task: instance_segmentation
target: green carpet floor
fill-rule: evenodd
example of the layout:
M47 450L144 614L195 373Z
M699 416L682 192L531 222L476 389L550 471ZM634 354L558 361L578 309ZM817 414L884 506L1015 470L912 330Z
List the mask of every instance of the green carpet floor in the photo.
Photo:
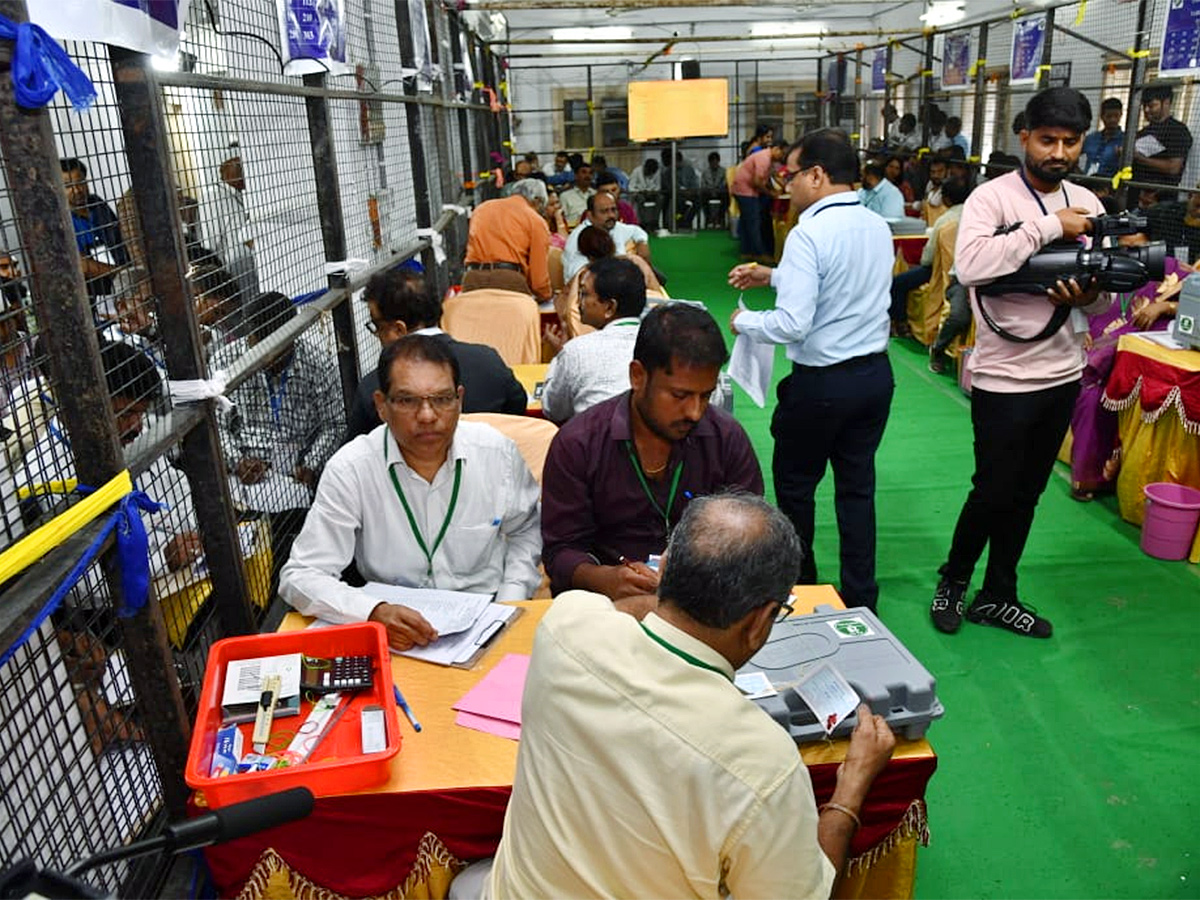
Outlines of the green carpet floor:
M929 623L927 608L972 471L969 406L952 379L927 372L924 350L913 342L893 340L891 355L897 386L888 427L877 460L879 615L935 676L946 714L928 733L940 761L928 791L931 844L919 853L916 895L920 898L994 898L1200 897L1200 774L1196 760L1200 723L1200 567L1151 560L1138 549L1138 530L1119 519L1114 501L1073 502L1061 464L1041 502L1020 571L1022 596L1055 624L1055 636L1042 642L967 623L957 636L940 635ZM668 290L674 297L704 301L724 329L739 294L724 279L737 260L736 244L725 233L709 232L653 240L654 263L669 276ZM837 581L837 539L829 474L819 490L815 550L822 580ZM771 489L769 417L773 404L761 411L738 389L736 414L752 438ZM747 306L763 309L773 302L773 291L757 290L745 293ZM782 349L776 356L776 377L787 371Z

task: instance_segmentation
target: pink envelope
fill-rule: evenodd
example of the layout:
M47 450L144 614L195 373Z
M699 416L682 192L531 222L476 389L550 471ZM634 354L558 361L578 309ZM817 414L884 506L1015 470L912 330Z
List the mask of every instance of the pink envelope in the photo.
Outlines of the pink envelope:
M501 720L466 712L458 712L456 719L456 724L503 738L514 740L520 740L521 725Z
M519 728L521 721L521 700L530 657L523 654L508 654L462 698L452 707L461 714L456 720L460 724L465 724L462 714L472 715L518 727L514 735L509 728L502 736L515 738L519 736ZM479 727L480 723L476 722L466 727L475 727L493 733L500 733L492 728Z

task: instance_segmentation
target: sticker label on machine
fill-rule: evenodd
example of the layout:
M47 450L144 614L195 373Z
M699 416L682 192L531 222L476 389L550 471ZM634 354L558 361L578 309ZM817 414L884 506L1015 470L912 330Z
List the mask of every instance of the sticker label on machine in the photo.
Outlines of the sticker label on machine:
M846 616L825 623L842 639L854 638L873 635L875 633L865 619L859 616Z

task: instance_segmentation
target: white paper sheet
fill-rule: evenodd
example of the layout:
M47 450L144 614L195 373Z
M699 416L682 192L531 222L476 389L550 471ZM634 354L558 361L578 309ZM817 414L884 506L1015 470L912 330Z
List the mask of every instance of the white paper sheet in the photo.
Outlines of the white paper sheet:
M491 596L486 594L397 586L370 582L363 586L363 591L370 596L380 600L405 606L420 612L441 637L458 634L471 628L491 602Z
M728 370L731 379L741 387L758 407L763 408L771 384L775 351L774 344L756 342L744 334L739 334L735 340L730 359ZM739 297L738 309L746 309Z
M417 647L404 651L391 650L396 654L442 665L463 665L501 630L509 619L519 612L519 608L502 604L489 604L478 618L473 627L464 632L448 636L444 635L425 647Z

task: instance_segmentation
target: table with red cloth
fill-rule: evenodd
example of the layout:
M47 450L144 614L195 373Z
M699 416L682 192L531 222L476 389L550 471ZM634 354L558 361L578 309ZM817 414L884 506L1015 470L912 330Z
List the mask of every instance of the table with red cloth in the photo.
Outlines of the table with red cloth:
M925 233L907 235L894 235L892 240L895 253L903 258L909 266L915 266L919 264L921 256L928 239Z
M1122 518L1140 526L1144 517L1144 486L1156 482L1170 482L1200 488L1200 351L1169 348L1145 335L1127 334L1119 338L1116 358L1102 400L1105 407L1118 412L1121 450L1121 466L1117 481L1117 496ZM1200 542L1199 538L1191 556L1193 561L1200 561Z
M317 798L313 813L306 819L205 850L219 895L258 898L319 893L325 896L444 896L444 889L460 862L493 855L499 842L516 764L517 742L458 726L451 706L508 653L530 653L535 629L550 600L519 602L524 611L473 670L447 668L393 656L393 675L424 729L417 735L400 715L403 743L387 783L363 792ZM899 740L894 758L878 779L861 813L863 824L852 845L853 862L837 896L912 897L916 846L928 839L923 795L938 760L926 740ZM818 803L830 799L847 740L802 745L801 752L810 770ZM843 606L833 587L825 585L798 589L797 611L811 611L817 604ZM283 631L306 626L307 620L293 613L284 621ZM429 877L440 866L440 877Z

